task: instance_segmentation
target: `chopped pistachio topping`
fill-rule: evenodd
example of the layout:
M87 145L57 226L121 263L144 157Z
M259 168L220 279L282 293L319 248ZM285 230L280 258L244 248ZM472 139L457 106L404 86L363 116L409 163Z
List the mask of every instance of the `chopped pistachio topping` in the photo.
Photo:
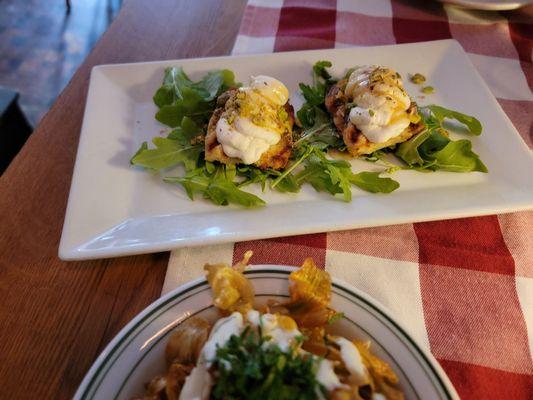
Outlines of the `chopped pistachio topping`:
M428 94L430 94L435 93L435 89L431 86L426 86L421 89L423 93Z
M368 112L370 116L374 116L375 114L375 112L371 109L369 109Z
M410 79L413 83L417 84L421 84L425 82L426 81L426 77L423 75L419 73L416 73L410 77Z

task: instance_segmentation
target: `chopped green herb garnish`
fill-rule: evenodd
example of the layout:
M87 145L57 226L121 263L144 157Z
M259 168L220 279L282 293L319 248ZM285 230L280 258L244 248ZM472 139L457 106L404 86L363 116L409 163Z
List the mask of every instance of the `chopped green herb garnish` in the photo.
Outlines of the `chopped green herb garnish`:
M300 399L309 400L318 399L321 392L325 397L327 393L315 378L316 358L311 355L299 353L295 351L284 352L275 344L264 346L267 338L247 327L240 336L232 336L224 346L217 349L216 358L213 363L219 375L211 392L211 399L255 399L278 400Z
M327 324L330 325L331 325L337 321L345 317L343 312L338 312L336 313L328 319Z
M415 83L416 84L421 84L425 82L426 81L426 77L423 75L419 73L416 73L410 77L411 82Z
M422 88L421 91L426 94L430 94L435 93L435 91L434 87L430 86L426 86Z

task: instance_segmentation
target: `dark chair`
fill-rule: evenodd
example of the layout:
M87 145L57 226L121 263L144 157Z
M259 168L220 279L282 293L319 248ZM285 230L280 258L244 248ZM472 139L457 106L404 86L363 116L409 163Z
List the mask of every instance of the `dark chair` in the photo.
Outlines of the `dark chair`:
M6 88L0 87L0 176L9 165L11 161L18 153L33 130L19 106L18 101L18 93Z

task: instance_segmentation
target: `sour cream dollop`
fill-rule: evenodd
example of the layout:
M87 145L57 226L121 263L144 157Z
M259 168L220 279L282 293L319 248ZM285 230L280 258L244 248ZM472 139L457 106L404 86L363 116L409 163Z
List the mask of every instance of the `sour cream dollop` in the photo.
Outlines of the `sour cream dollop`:
M288 318L268 313L261 315L257 310L252 310L247 313L247 321L254 327L261 327L263 335L271 338L262 345L266 347L273 345L277 345L281 351L285 352L289 351L292 345L294 344L297 337L302 336L302 333L295 327L286 327L282 322L282 318Z
M209 399L211 388L213 385L213 380L209 372L205 362L198 362L186 379L180 394L179 400L205 400Z
M224 152L227 156L241 159L244 164L252 164L258 161L262 155L267 151L269 147L278 143L281 137L281 132L263 127L253 123L249 118L244 118L237 115L231 124L225 117L219 119L215 128L218 142L221 144ZM272 77L260 75L251 78L250 86L238 89L247 95L256 96L255 100L259 102L265 102L270 103L275 107L283 106L288 100L289 94L288 90L283 83Z
M342 337L336 337L334 341L340 348L340 354L343 362L350 374L352 381L358 384L365 384L368 380L368 373L361 356L356 346L350 341Z
M333 363L329 360L325 359L321 359L318 364L318 367L316 373L316 378L319 383L326 388L327 391L330 392L338 388L346 388L348 385L343 385L340 381L339 377L335 374Z
M403 89L402 81L398 74L387 68L372 66L366 66L355 69L350 75L345 90L348 99L356 105L349 112L349 119L365 136L370 141L376 143L382 143L402 133L410 125L410 119L406 112L411 104L410 98Z
M242 315L238 312L234 312L229 316L218 320L213 327L207 341L204 345L201 351L196 365L186 379L179 398L181 400L207 400L210 395L211 389L213 385L213 379L209 373L209 369L216 357L217 348L225 345L232 335L240 335L244 327L244 323Z
M238 312L234 312L228 317L219 319L213 327L209 337L202 350L201 356L207 363L209 368L216 357L217 347L223 347L232 335L239 336L244 328L244 323L242 315Z

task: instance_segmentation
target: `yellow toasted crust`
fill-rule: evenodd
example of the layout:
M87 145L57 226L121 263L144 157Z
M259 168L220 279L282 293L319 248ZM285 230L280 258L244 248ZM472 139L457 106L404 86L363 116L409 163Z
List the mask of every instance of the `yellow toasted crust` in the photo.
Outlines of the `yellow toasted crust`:
M218 142L216 134L216 126L218 121L226 110L233 100L236 93L236 89L232 89L220 95L216 102L218 106L211 117L208 126L205 141L205 159L208 161L217 161L226 164L235 164L242 163L241 159L228 157L224 152L221 144ZM292 137L292 128L294 124L294 108L287 102L284 107L289 117L289 124L290 128L283 133L279 142L268 149L254 165L262 169L271 169L280 170L287 166L292 149L293 142Z
M334 124L342 136L343 140L347 147L349 154L355 157L368 154L381 149L406 141L423 130L424 126L422 122L412 123L399 135L392 138L385 142L379 143L374 143L369 141L360 130L353 125L348 118L348 114L346 111L346 104L347 100L343 90L346 84L346 80L341 80L330 88L325 100L326 107L333 119ZM407 113L417 113L417 104L412 101Z

